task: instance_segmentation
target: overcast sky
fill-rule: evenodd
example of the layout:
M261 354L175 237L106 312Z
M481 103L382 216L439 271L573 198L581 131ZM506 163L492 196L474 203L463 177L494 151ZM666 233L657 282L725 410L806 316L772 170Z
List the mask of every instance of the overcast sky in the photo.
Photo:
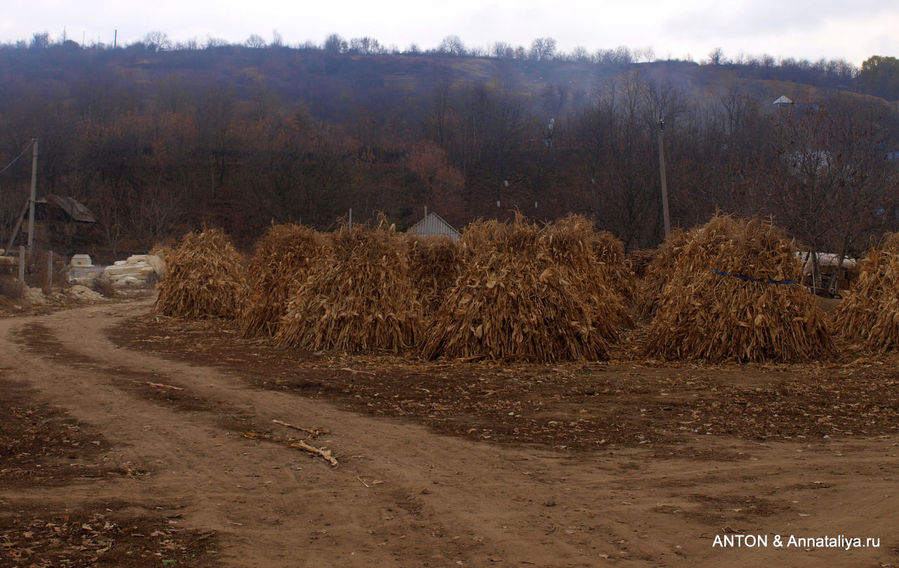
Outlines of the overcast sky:
M529 47L535 37L553 37L563 52L581 46L591 52L623 45L640 50L651 48L657 58L687 58L702 61L717 46L728 56L769 54L777 57L845 59L857 65L873 54L899 57L899 0L835 0L799 1L779 0L624 0L620 1L482 0L423 1L399 0L255 0L244 2L233 0L5 0L0 27L0 43L30 38L34 32L48 32L55 41L64 35L78 42L111 44L116 29L120 45L140 40L150 31L163 31L174 41L197 39L201 44L211 37L239 44L255 33L271 42L275 29L289 46L311 41L320 44L329 33L336 33L347 39L369 35L385 46L434 48L448 35L458 35L467 47L489 47L498 41Z

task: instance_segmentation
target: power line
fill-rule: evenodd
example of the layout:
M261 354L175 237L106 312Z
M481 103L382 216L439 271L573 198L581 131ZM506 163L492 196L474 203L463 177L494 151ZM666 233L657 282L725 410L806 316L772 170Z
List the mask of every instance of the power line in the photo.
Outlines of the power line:
M34 143L34 138L26 146L19 155L15 158L6 166L1 170L0 169L0 174L2 174L10 168L21 158Z

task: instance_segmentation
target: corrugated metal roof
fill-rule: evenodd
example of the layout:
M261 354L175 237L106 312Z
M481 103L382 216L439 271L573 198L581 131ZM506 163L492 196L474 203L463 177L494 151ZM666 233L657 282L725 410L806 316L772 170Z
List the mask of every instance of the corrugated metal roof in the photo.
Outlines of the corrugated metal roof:
M411 227L408 231L413 234L424 237L435 236L447 236L456 241L461 237L460 233L441 217L435 213L429 212L430 213Z

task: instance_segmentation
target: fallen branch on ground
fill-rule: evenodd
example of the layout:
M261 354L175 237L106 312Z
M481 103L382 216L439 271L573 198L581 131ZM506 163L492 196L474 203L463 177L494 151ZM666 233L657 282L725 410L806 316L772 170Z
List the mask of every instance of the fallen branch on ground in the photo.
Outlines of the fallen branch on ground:
M301 431L308 433L311 437L316 437L327 432L317 429L311 429L294 425L277 419L273 419L272 422L286 427Z
M288 447L305 451L321 457L330 463L331 467L336 467L338 465L338 461L332 455L331 451L323 448L316 448L302 441L291 443Z
M325 460L333 467L338 466L338 461L333 456L330 450L323 448L317 448L308 444L303 441L298 441L287 444L287 447L308 452ZM271 434L263 434L250 431L245 431L242 436L250 439L265 440L273 442L280 443L282 440L274 438Z
M150 382L146 382L145 384L152 387L170 390L179 391L183 391L184 388L166 384Z
M277 441L271 435L267 434L262 434L254 432L248 431L243 433L243 437L251 439L261 439L271 441Z

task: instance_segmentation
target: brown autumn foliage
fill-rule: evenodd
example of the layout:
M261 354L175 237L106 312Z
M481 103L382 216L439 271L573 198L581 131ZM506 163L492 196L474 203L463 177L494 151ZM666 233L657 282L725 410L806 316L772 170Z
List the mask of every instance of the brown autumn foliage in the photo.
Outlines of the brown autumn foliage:
M595 219L631 250L656 246L661 239L656 137L659 112L666 114L665 136L673 226L693 226L709 219L717 208L738 214L774 214L798 239L837 252L848 238L851 248L885 229L897 229L895 218L877 214L897 198L897 175L878 150L896 146L896 114L886 103L854 94L808 90L812 105L798 106L788 118L769 112L775 94L744 78L722 85L718 67L669 62L633 65L626 53L605 55L591 62L453 57L337 52L307 48L151 51L140 45L128 50L71 49L49 45L41 49L0 49L0 122L10 125L10 136L0 143L0 165L17 157L33 135L42 140L41 191L74 197L90 207L100 222L88 245L64 240L47 247L63 254L145 252L153 243L207 223L223 227L244 250L272 223L300 222L323 231L352 206L358 219L382 209L401 227L411 225L426 205L458 226L477 218L505 218L517 207L543 222L575 212ZM31 168L24 158L4 174L0 234L8 234L27 196ZM799 152L807 157L832 156L832 167L791 168L787 162ZM596 69L602 69L601 97L581 96L593 90ZM545 123L550 109L558 127L552 136ZM91 66L91 80L83 78L86 64ZM814 227L812 243L803 227ZM744 66L746 77L760 71Z

